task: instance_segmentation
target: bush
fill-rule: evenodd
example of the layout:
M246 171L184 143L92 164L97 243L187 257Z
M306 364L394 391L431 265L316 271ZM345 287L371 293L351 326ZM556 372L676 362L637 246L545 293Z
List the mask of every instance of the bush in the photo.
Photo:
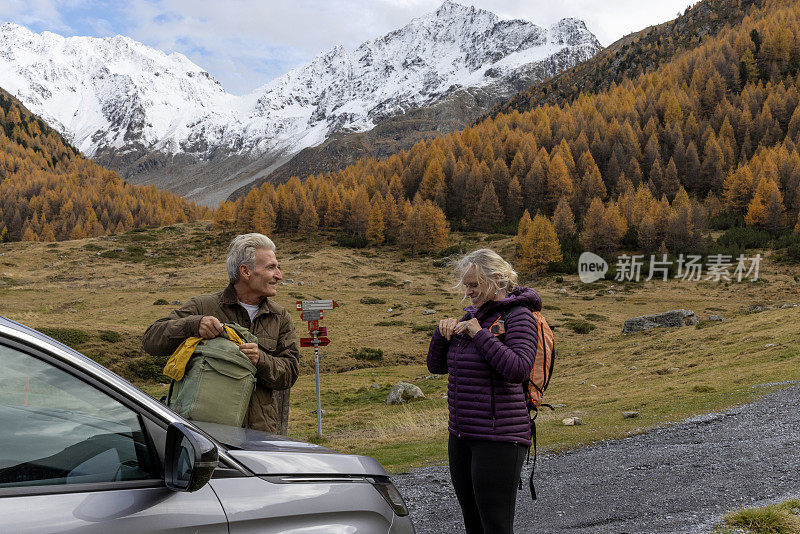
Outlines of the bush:
M169 356L153 356L150 355L132 360L128 363L128 372L135 378L143 381L160 382L166 380L163 374L163 370Z
M336 242L338 246L353 248L364 248L368 246L368 241L365 236L352 236L345 234L337 234L336 238Z
M369 286L386 287L397 287L397 283L393 279L387 278L373 281L368 284Z
M54 328L44 327L39 329L40 332L72 348L87 342L89 341L90 337L88 333L79 329L67 328Z
M749 227L736 227L728 229L723 235L718 238L717 243L722 246L728 248L735 248L740 250L758 248L767 248L772 240L772 236L768 232Z
M578 269L578 259L583 251L583 247L580 242L578 234L573 234L560 240L562 255L562 260L559 262L550 263L547 269L551 272L571 274L577 273Z
M376 304L381 305L386 304L386 300L384 299L372 297L364 297L360 299L360 303L365 305Z
M116 343L120 341L122 337L120 333L113 331L106 330L102 330L100 333L100 339L107 342L112 343Z
M709 229L726 230L736 227L742 227L745 225L743 216L739 215L735 215L725 212L723 212L709 219L708 223Z
M580 334L585 334L595 329L596 327L595 325L586 321L575 319L577 320L570 320L566 321L566 325L574 332Z
M586 314L582 314L586 320L591 321L607 321L608 317L601 315L593 313L584 313Z
M437 325L413 325L410 330L414 333L418 333L423 332L427 334L432 335Z
M160 298L155 301L154 301L153 305L168 305L169 303L166 299Z
M461 254L465 254L467 251L467 246L464 244L458 244L449 246L434 254L436 258L445 258L454 255Z
M791 245L787 249L787 258L792 261L796 262L800 262L800 243L796 243Z
M142 247L138 245L131 245L124 248L124 250L120 249L107 250L98 254L99 256L104 258L115 259L128 262L139 262L144 261L146 250Z
M380 349L375 349L366 347L362 347L358 349L353 349L348 355L358 360L377 361L381 361L383 358L383 351Z

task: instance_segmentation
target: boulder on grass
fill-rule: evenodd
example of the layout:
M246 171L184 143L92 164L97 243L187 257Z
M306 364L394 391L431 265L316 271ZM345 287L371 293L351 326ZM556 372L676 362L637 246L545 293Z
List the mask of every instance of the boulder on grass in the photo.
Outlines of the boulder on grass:
M419 387L413 384L402 381L393 386L388 395L386 400L386 404L402 404L410 401L424 398L425 396Z
M657 314L631 318L625 321L624 327L622 333L627 334L659 327L678 327L695 325L700 321L693 311L680 309Z

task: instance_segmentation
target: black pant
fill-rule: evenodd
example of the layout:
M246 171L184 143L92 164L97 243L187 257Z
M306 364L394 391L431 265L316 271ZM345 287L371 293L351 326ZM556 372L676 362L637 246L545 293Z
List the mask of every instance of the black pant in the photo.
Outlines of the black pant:
M496 442L485 440L462 438L450 435L448 444L450 475L461 508L467 534L513 534L513 525L517 490L519 484L522 466L527 450L523 445L505 442Z

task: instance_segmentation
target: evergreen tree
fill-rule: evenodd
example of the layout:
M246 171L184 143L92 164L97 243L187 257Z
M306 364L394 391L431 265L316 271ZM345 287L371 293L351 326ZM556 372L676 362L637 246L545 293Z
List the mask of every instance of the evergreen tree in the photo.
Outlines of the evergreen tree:
M555 210L552 221L553 226L559 238L563 240L565 238L574 235L575 231L575 225L573 213L566 199L562 198L559 202Z
M428 200L434 200L438 192L445 186L445 177L440 163L438 159L432 158L428 164L419 187L419 193L422 198Z
M306 199L303 204L303 208L300 215L298 223L298 233L301 235L310 236L314 234L318 231L319 223L318 215L314 206L310 200Z
M370 244L375 245L381 245L385 240L385 228L382 210L380 205L377 201L372 204L369 215L369 219L366 237Z
M726 209L734 214L739 214L743 215L747 212L749 204L752 199L754 190L753 177L748 165L740 165L736 170L731 172L725 180L723 188L723 197Z
M523 207L523 198L522 189L519 181L515 175L509 183L506 205L506 211L507 219L511 220L515 220L520 217Z
M504 217L493 186L490 181L485 186L476 210L472 216L472 224L474 229L486 232L490 232L502 221Z
M783 199L777 185L773 180L766 178L762 178L759 182L753 198L748 207L748 211L744 221L748 224L776 233L782 228L785 220L785 212L783 206Z
M559 261L563 258L559 241L552 224L544 215L537 214L521 237L517 262L523 272L541 273L545 270L548 264Z
M584 218L583 230L580 234L580 241L586 250L598 253L610 253L617 249L621 240L627 229L625 222L620 214L618 206L612 204L608 209L599 198L594 198L591 203Z
M570 176L568 168L559 153L555 153L550 161L547 173L547 189L546 196L548 212L552 212L560 199L565 196L569 200L572 198L574 190L573 181Z

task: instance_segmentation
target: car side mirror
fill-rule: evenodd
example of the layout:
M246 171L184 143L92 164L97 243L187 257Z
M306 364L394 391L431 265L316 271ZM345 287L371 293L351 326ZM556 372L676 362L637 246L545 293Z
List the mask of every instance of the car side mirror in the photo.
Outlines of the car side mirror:
M214 443L201 434L181 423L171 423L167 430L165 460L165 482L167 487L174 491L193 492L202 488L211 478L219 460L218 449Z

